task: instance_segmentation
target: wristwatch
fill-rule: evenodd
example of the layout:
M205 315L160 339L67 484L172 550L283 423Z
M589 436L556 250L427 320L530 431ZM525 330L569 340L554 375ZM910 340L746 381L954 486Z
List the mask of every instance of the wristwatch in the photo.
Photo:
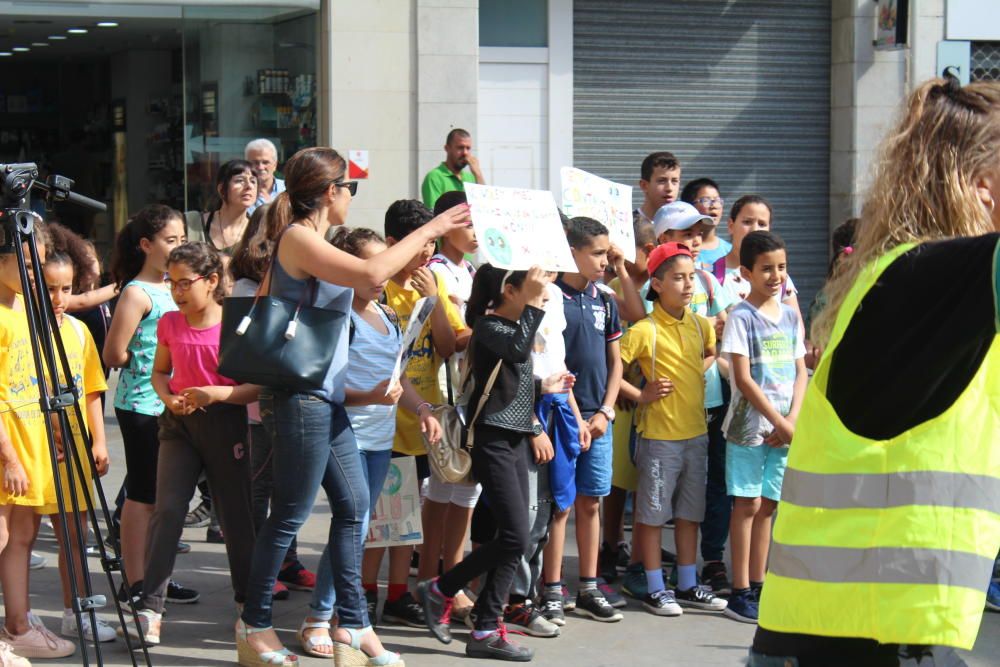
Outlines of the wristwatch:
M606 417L609 422L613 422L615 420L616 414L613 408L607 405L599 407L598 411Z
M543 428L540 422L533 422L532 427L532 437L536 437L540 436L543 432Z

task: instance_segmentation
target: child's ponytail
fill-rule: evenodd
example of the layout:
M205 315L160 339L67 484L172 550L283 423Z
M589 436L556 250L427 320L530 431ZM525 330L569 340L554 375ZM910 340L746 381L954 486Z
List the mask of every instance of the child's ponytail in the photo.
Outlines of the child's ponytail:
M141 272L146 260L146 255L140 247L140 239L151 239L173 219L183 220L181 213L171 207L160 204L151 204L141 209L119 232L116 238L111 261L110 272L119 290L123 289L126 284L134 279Z
M494 309L503 303L503 287L507 284L520 287L527 275L527 271L509 271L495 267L489 264L484 264L478 269L474 278L469 299L466 302L465 318L469 327L474 327L476 321L486 314L487 310Z

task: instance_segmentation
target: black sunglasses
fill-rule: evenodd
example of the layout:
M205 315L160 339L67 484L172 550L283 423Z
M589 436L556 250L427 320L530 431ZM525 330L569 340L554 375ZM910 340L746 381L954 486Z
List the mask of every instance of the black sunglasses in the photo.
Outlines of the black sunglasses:
M358 181L344 181L340 182L335 182L334 185L338 187L343 187L348 189L352 197L356 195L358 187Z

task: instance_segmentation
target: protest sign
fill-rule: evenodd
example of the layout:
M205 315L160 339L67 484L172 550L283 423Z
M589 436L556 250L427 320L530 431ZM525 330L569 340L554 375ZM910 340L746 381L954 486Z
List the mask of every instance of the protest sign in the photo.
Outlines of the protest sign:
M423 541L422 534L421 511L419 487L414 456L392 458L379 498L372 513L365 545L366 548L419 544Z
M419 337L437 302L437 296L420 298L415 304L402 339L402 343L396 358L395 364L386 393L386 395L399 380L406 367L413 350L413 345Z
M561 178L562 204L563 212L570 217L582 216L592 218L602 223L609 229L611 242L620 248L627 260L635 262L635 249L632 208L632 188L597 176L582 170L570 167L564 167L560 170Z
M564 233L555 200L550 192L526 189L466 184L465 189L477 238L479 242L481 257L494 266L505 269L526 270L536 265L548 271L575 272L577 268Z

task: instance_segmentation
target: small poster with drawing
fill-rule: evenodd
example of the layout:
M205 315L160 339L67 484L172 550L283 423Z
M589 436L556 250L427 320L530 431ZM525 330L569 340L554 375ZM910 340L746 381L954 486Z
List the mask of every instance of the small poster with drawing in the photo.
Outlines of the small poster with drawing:
M635 249L632 208L632 188L600 177L582 170L570 167L562 167L561 172L562 204L563 212L570 217L584 216L597 220L608 228L611 242L620 248L627 260L635 262Z
M365 547L369 548L421 544L423 540L422 532L420 495L414 456L391 458L388 472L370 521Z

